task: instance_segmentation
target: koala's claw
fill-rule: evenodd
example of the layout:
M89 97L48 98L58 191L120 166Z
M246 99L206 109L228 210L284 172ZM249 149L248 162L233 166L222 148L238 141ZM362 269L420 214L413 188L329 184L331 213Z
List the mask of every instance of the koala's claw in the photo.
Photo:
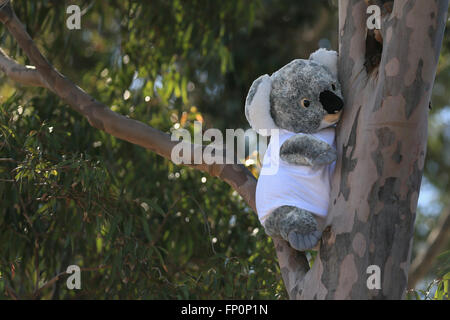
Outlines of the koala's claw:
M299 232L295 231L291 231L288 236L288 240L291 246L292 247L296 250L300 251L304 251L309 250L315 247L319 240L321 236L321 232L317 230L315 231L307 234L303 234Z

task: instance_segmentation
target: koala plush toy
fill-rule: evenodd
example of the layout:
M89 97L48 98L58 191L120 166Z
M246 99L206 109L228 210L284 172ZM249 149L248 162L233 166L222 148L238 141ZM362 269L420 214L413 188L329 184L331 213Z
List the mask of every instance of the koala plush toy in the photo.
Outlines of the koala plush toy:
M299 59L294 60L271 75L263 75L254 81L247 96L245 106L245 115L252 128L262 135L272 135L264 157L256 191L256 206L259 219L270 237L286 239L295 250L303 251L314 248L321 237L319 219L327 215L330 192L330 179L333 172L336 158L335 139L335 125L339 120L343 106L342 94L337 76L337 52L320 49L310 55L309 60Z

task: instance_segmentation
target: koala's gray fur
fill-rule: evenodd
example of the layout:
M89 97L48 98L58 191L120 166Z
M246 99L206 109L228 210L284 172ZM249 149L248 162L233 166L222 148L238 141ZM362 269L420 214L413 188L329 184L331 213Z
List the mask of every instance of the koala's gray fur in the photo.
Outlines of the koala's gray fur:
M264 224L265 231L270 237L287 239L296 250L303 251L311 248L315 246L321 236L321 232L318 229L318 225L312 213L306 210L291 206L281 206L272 212L266 220Z
M277 127L295 133L304 133L304 135L295 135L284 141L280 149L280 158L290 164L315 167L330 164L336 160L336 151L325 142L311 135L328 126L332 125L338 121L343 106L341 88L336 74L324 64L311 60L296 59L274 73L270 77L271 85L270 94L265 109ZM286 240L294 249L302 251L312 249L317 243L322 235L314 213L294 206L285 205L277 208L268 215L264 222L265 231L269 236ZM247 108L253 107L252 102L264 77L269 77L265 75L255 80L251 87L246 100L246 116L251 125L253 123ZM339 108L334 109L329 107L338 105L333 101L338 101ZM308 106L302 105L304 99L308 100ZM253 117L257 113L252 109Z
M290 138L284 142L280 149L280 155L281 159L292 164L303 165L315 167L332 163L336 160L336 151L329 145L323 141L309 135L303 135L299 136L297 135Z
M333 76L327 68L317 62L309 60L296 59L271 75L272 85L272 90L270 95L271 115L278 127L297 133L312 133L317 131L320 127L321 122L323 118L327 113L323 108L319 100L319 96L322 91L327 90L332 91L342 99L342 95L339 83ZM307 108L301 107L301 99L307 98L312 104ZM334 84L335 89L331 88Z
M262 77L260 77L254 82L249 91L246 100L246 105L252 104L251 103L257 91L258 87L262 80ZM246 107L245 112L245 114L248 120L249 118L248 110Z

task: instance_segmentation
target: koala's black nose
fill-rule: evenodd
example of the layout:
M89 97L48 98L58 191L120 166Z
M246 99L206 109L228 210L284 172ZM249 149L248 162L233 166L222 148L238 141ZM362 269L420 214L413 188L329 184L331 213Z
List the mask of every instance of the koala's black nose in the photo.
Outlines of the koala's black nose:
M326 91L321 92L319 98L320 103L321 103L328 114L332 114L336 113L341 110L342 110L343 106L343 100L338 96L332 92L328 90L324 90Z

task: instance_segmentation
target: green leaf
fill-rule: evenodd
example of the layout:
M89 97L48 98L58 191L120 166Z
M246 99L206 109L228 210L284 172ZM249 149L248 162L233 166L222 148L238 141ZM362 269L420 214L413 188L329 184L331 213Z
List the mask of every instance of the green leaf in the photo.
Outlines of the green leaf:
M439 255L436 259L437 269L437 273L438 277L442 277L447 274L450 273L450 250L447 250Z
M144 231L145 234L149 242L153 241L152 240L152 239L149 229L148 223L146 218L144 217L141 218L141 219Z

